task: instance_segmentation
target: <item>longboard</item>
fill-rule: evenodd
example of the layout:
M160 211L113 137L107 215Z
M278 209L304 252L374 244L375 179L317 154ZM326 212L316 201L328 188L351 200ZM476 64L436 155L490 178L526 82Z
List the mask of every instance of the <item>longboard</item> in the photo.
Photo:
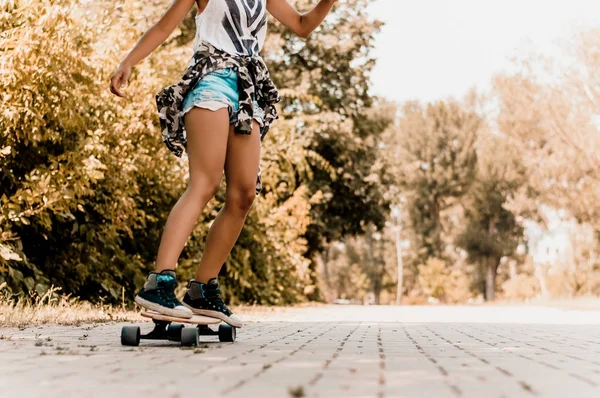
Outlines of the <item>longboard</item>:
M141 334L140 326L123 326L121 333L121 344L128 346L138 346L141 339L158 340L179 341L182 346L194 346L198 344L199 335L208 336L218 336L220 342L234 342L236 338L236 328L223 322L219 319L198 315L193 315L190 319L169 316L152 311L142 311L141 316L152 319L155 325L154 329L150 332L146 334ZM208 325L215 325L220 324L217 331L212 330ZM196 327L185 327L183 323L188 324L196 325Z
M192 318L183 318L164 315L154 311L144 311L139 315L149 318L160 321L185 323L199 325L203 325L218 324L222 322L220 319L199 315L193 315Z

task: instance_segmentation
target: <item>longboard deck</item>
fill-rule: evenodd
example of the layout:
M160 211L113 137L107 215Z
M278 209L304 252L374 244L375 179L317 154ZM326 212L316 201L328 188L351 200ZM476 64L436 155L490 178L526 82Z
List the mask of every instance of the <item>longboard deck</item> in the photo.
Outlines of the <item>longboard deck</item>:
M222 320L205 316L199 315L193 315L192 318L184 318L174 317L157 313L153 311L144 311L140 314L145 317L161 321L193 324L202 325L220 324Z

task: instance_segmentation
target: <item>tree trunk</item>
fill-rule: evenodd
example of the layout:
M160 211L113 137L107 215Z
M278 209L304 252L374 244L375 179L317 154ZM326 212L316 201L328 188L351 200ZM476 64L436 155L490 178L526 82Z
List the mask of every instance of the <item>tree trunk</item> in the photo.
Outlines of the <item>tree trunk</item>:
M395 235L395 241L397 260L397 274L398 272L397 280L397 291L395 304L400 305L401 303L403 287L403 265L401 239L401 232L400 217L399 214L396 218Z
M368 231L366 235L367 241L367 269L369 270L368 274L370 275L372 289L374 297L374 304L379 304L379 299L380 291L378 288L376 278L377 280L377 274L375 260L374 249L374 245L373 228L371 224L367 230Z
M486 301L494 301L495 297L495 281L497 273L497 269L499 261L495 258L489 256L486 261L486 284L485 297Z
M485 297L486 301L494 301L495 297L495 281L497 273L497 269L499 264L500 259L497 259L489 255L486 260L486 286ZM496 217L492 217L489 221L488 226L488 236L494 236L494 233L496 221Z
M374 303L375 305L379 305L380 303L381 287L379 285L375 285L373 290L374 296Z
M321 259L323 267L324 275L327 288L331 288L331 281L329 273L328 265L329 257L329 247L327 247L321 254Z
M539 283L541 295L544 298L548 298L549 294L547 286L546 275L545 267L540 263L536 263L535 266L535 271L534 273Z
M324 243L325 249L320 253L316 253L317 266L322 267L323 272L325 289L322 293L324 297L326 302L331 302L336 298L337 292L333 292L332 284L328 266L329 258L329 252L330 246L328 243Z
M378 267L376 268L374 289L375 297L375 304L379 305L381 302L381 293L383 290L383 280L385 273L385 264L386 266L384 255L385 257L385 240L382 235L381 235L378 241L378 247L376 259L376 264Z

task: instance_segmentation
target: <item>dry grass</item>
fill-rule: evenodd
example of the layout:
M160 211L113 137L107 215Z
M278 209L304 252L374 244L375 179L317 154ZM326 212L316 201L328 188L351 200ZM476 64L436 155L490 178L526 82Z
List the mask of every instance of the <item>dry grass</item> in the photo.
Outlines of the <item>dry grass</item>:
M35 293L30 296L24 297L11 294L6 287L6 284L0 284L0 327L17 327L21 328L46 324L79 326L83 324L113 322L144 322L149 320L140 316L138 312L128 309L124 302L119 306L109 305L101 303L94 304L60 293L60 288L51 288L45 293L41 295ZM252 305L238 305L233 308L234 313L239 314L242 318L247 320L268 318L275 315L288 312L292 309L309 307L313 308L326 306L326 304L316 303L303 303L292 306L283 307Z
M78 325L90 323L99 323L117 321L141 321L139 313L127 310L124 304L120 307L103 304L93 304L59 293L60 289L52 288L42 295L34 294L28 297L20 297L9 293L4 284L0 284L0 327L26 327L44 324L73 325Z

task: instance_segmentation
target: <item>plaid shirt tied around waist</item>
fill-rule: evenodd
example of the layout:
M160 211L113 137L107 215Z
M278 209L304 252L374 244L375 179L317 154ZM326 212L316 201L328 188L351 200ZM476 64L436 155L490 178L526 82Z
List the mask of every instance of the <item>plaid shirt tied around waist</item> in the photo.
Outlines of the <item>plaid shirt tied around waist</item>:
M193 55L190 63L179 82L175 84L164 88L155 96L159 117L162 137L165 144L177 157L181 157L187 146L187 141L182 110L184 98L187 94L203 76L215 70L226 68L233 68L237 70L238 74L239 108L237 120L234 124L234 132L240 134L251 134L253 117L253 96L265 113L263 125L260 130L260 137L261 143L271 125L278 117L275 105L280 99L277 89L271 79L263 58L256 54L251 56L233 55L223 51L206 42L201 42ZM256 188L256 195L262 190L261 172L259 166Z

